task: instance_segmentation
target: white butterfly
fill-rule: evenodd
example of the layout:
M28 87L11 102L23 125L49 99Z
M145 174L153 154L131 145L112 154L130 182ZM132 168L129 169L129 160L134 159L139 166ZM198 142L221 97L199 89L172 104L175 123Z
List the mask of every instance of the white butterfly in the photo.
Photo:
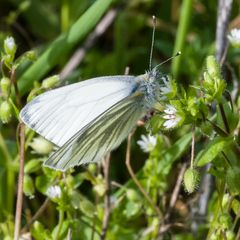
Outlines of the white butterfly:
M143 75L137 76L112 76L96 78L51 90L40 95L25 106L20 113L20 117L25 124L44 137L59 147L59 149L51 155L44 165L58 170L64 171L71 167L100 160L109 152L119 146L135 126L136 122L144 116L147 112L151 110L161 97L161 82L164 78L156 68L155 68Z

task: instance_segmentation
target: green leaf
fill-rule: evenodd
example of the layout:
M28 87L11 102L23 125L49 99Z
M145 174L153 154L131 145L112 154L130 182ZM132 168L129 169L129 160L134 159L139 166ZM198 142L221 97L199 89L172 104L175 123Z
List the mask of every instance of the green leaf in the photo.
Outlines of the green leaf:
M61 35L53 42L39 58L36 62L31 65L24 74L20 77L19 82L19 90L21 94L26 93L31 87L34 81L40 80L43 76L47 74L54 66L56 66L60 59L69 54L73 48L75 46L86 36L97 23L104 13L105 13L112 1L113 0L98 0L74 23L68 32Z
M212 141L201 151L199 153L196 158L195 163L196 161L196 166L200 167L205 165L215 159L220 152L223 151L228 147L229 147L233 140L233 138L231 137L225 138L221 137L217 137Z

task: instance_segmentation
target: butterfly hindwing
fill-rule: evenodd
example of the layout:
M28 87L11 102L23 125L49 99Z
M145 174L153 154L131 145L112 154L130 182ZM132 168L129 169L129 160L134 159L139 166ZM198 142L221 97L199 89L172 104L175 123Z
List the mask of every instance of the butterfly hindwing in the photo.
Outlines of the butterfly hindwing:
M87 163L99 161L109 152L119 146L133 128L138 120L143 116L144 110L142 103L143 96L140 94L134 94L122 100L114 105L83 128L78 132L58 150L53 154L50 157L44 164L46 166L63 171L73 166Z

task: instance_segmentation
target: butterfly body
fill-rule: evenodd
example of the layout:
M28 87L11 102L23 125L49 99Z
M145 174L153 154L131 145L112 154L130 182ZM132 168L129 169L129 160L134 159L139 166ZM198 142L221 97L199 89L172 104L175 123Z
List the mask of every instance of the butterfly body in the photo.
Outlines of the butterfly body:
M52 154L44 164L49 167L63 171L71 167L82 164L99 161L109 152L119 146L135 126L136 122L152 109L157 102L161 99L161 81L162 77L158 70L154 69L141 76L113 76L96 78L48 91L38 96L24 107L20 113L20 117L24 123L60 148Z

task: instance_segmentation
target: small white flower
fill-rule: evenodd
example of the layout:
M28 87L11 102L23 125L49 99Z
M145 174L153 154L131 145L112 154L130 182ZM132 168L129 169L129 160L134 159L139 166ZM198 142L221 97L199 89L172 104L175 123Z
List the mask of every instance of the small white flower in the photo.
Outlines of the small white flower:
M166 76L162 77L163 84L161 84L161 86L160 90L163 100L167 96L173 98L171 97L175 96L176 92L177 89L176 84L172 79Z
M235 28L231 30L227 37L228 37L229 41L232 45L233 46L239 48L240 46L240 29Z
M177 114L177 111L175 107L171 105L167 105L167 107L164 111L165 115L163 116L164 120L165 118L166 120L163 125L166 129L170 129L176 127L181 120L182 118L181 116Z
M46 192L49 197L52 198L60 198L62 193L61 188L57 185L53 186L50 186L47 190L47 192Z
M151 152L155 147L157 143L157 138L155 136L147 135L149 136L141 135L141 140L138 140L137 143L144 152Z

